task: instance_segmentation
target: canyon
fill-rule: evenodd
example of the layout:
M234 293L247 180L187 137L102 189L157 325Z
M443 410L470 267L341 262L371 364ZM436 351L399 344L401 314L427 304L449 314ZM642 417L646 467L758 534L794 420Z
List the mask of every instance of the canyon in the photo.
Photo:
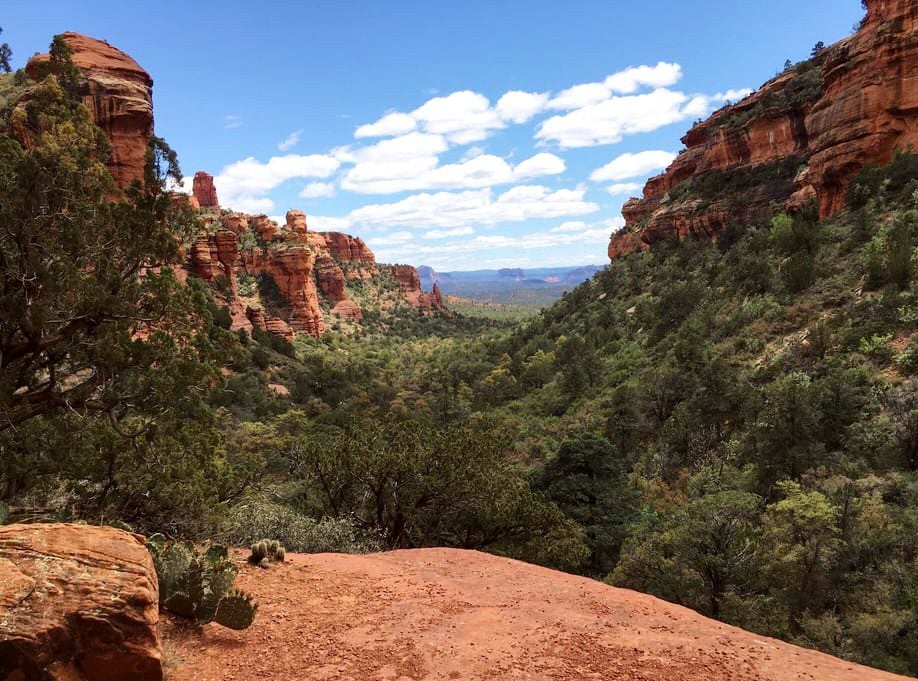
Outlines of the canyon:
M814 54L811 59L786 70L740 102L726 106L692 127L682 139L685 148L665 172L647 181L641 198L630 199L622 209L626 227L611 237L607 253L612 260L670 237L713 237L731 225L753 224L768 218L774 205L795 211L814 201L822 218L843 209L849 180L864 166L888 164L896 151L918 146L918 5L912 0L866 0L867 14L855 34Z

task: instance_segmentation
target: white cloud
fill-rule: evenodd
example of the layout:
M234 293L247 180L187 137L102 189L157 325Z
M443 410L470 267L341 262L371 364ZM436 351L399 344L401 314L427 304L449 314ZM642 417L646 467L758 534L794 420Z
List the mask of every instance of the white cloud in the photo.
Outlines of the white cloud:
M637 153L624 153L602 167L593 171L590 176L590 180L596 182L625 180L630 178L646 176L655 171L661 170L669 166L676 157L675 153L659 150L650 150Z
M459 236L470 235L474 233L474 228L467 226L465 227L459 227L448 230L431 230L423 234L422 237L426 239L437 239L450 238Z
M224 118L224 129L228 129L227 130L239 128L242 124L242 117L235 115L225 115Z
M251 214L267 214L274 210L275 206L275 202L271 198L263 197L242 196L234 199L226 205L236 211Z
M669 63L660 61L654 66L645 66L631 67L607 77L602 83L612 92L624 94L630 94L642 87L658 88L672 86L682 78L682 67L677 63Z
M356 164L343 175L341 186L344 190L367 194L380 194L437 189L462 189L481 188L563 173L566 167L563 160L553 154L540 153L513 166L501 157L481 153L456 163L439 165L439 155L450 147L444 135L414 132L399 137L383 140L373 145L353 150L336 150L336 156L343 161Z
M482 94L464 90L445 96L432 98L412 112L411 117L420 123L425 131L429 133L444 135L454 144L467 144L485 139L495 130L503 128L505 124L495 110L491 108L489 100Z
M225 167L214 179L215 184L223 203L227 206L237 210L247 211L253 205L262 206L261 210L270 210L263 207L274 203L264 195L290 179L299 178L324 178L333 174L340 166L340 162L331 156L318 154L304 155L291 154L273 157L266 162L261 162L252 157L236 162Z
M532 93L521 91L508 91L497 101L496 110L501 119L518 124L524 123L544 109L549 99L549 93Z
M396 112L392 112L387 114L374 123L370 124L366 124L358 127L354 134L355 138L378 137L383 137L404 135L415 130L417 121L408 114Z
M689 97L683 93L662 88L646 94L622 96L613 96L603 101L585 106L565 114L553 116L542 122L536 134L537 139L546 143L555 143L564 149L617 143L627 134L649 132L669 124L683 120L692 115L682 110Z
M404 244L413 239L415 235L413 233L405 231L400 231L377 237L370 238L367 243L372 247L375 246L388 246Z
M577 232L582 231L587 228L587 223L580 221L568 221L551 229L550 232L556 233L557 232Z
M298 195L303 198L327 198L335 196L335 184L332 182L313 182L308 184L302 189Z
M560 92L547 103L549 108L561 110L573 110L595 105L605 101L615 94L631 94L643 87L660 88L672 85L679 81L682 75L681 66L676 63L659 62L656 66L645 66L631 67L611 75L600 82L577 84Z
M328 231L345 232L355 226L349 218L343 217L322 216L310 215L308 218L309 229L316 231ZM361 231L365 233L370 230L362 228Z
M491 189L472 190L454 193L446 192L414 194L394 203L366 205L351 212L348 216L353 223L382 227L396 226L453 228L472 224L493 225L506 222L520 222L528 219L583 215L599 211L599 205L584 200L585 188L551 190L545 187L536 185L518 185L495 197Z
M290 135L277 145L280 151L286 151L294 147L299 141L303 130L298 130L291 133Z
M626 195L624 194L634 195L643 189L643 185L641 183L632 182L628 183L619 183L613 184L606 188L606 191L613 196Z
M465 254L474 254L476 264L481 265L488 252L510 249L515 251L556 248L578 244L594 245L603 245L607 243L611 234L625 223L620 219L608 219L596 223L574 222L566 223L571 229L561 230L537 231L515 236L505 235L480 235L470 239L462 239L440 244L428 245L411 242L410 251L397 249L398 244L388 244L397 248L377 252L377 257L383 261L399 261L412 260L417 261L421 258L429 262L446 262L453 261ZM506 263L518 266L531 260L527 257L517 253ZM574 260L581 265L586 257L579 256ZM551 260L560 262L559 258L553 254ZM604 258L599 258L597 262L604 262Z

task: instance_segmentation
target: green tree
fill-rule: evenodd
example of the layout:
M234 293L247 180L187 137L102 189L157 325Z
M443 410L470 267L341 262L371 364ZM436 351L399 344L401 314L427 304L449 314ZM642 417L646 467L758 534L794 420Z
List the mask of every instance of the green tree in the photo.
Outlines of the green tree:
M8 74L12 71L10 61L12 57L12 51L8 43L5 42L0 45L0 70ZM0 28L0 33L1 35L4 29Z
M43 414L65 410L106 415L115 429L136 432L163 410L170 410L178 395L194 394L213 373L212 347L206 334L208 322L202 295L178 282L172 266L180 261L181 244L197 228L191 215L177 210L164 190L166 175L179 176L172 152L159 140L149 146L145 182L137 183L114 201L115 188L104 163L109 149L101 130L93 124L86 109L66 96L52 75L35 88L25 107L17 109L12 127L31 138L28 150L8 136L0 138L0 245L0 432ZM132 414L143 422L129 429L123 425Z
M555 457L548 462L537 477L536 486L570 518L583 528L591 554L586 568L589 574L600 577L606 574L616 565L627 526L636 518L640 505L640 495L628 483L628 466L612 443L602 437L585 434L563 441Z

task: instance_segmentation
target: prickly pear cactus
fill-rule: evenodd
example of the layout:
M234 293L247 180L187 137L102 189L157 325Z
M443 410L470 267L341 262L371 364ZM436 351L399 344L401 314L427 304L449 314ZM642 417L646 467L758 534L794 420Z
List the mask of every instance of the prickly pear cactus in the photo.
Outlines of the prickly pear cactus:
M190 543L169 542L161 535L153 535L146 542L154 561L160 585L160 608L201 623L214 621L235 629L245 628L252 623L256 608L251 596L234 588L237 570L224 546L212 545L202 554Z
M250 595L238 590L234 590L219 601L216 613L215 621L223 626L233 629L244 629L251 625L254 620L257 608Z

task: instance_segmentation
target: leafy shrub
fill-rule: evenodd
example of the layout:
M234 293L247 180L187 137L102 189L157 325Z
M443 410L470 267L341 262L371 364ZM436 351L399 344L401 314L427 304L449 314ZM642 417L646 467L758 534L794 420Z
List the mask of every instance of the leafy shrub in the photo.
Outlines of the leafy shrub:
M250 595L234 588L236 576L236 568L229 558L225 547L213 544L203 553L198 552L192 543L168 542L162 534L156 534L147 539L147 546L152 556L160 587L160 607L176 614L202 624L214 622L233 629L245 629L253 623L257 608Z
M366 553L380 549L376 542L360 533L351 518L324 518L318 521L286 506L258 500L246 502L235 507L231 516L228 540L234 544L251 545L269 536L275 538L288 550L299 553L321 553L325 552L348 553Z

